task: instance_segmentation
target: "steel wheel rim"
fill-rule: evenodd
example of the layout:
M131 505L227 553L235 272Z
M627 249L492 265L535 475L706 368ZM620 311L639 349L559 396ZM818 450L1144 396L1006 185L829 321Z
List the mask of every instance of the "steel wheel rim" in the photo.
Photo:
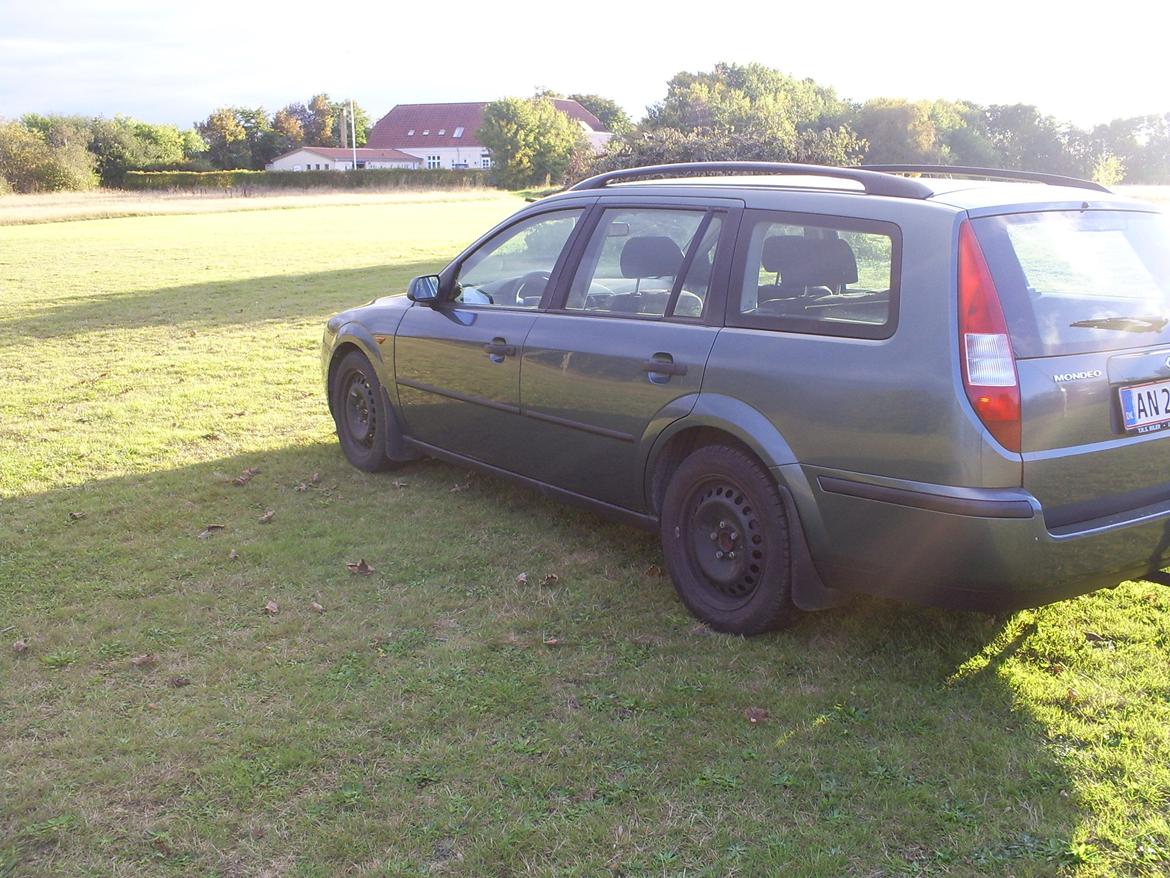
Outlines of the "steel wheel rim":
M762 523L750 498L735 482L725 477L713 477L701 481L687 494L684 519L685 547L690 565L711 598L730 609L744 605L754 596L760 585L766 566L768 550Z
M372 448L377 427L376 400L372 386L364 374L354 371L349 377L345 385L344 402L344 417L347 430L352 441L363 448Z

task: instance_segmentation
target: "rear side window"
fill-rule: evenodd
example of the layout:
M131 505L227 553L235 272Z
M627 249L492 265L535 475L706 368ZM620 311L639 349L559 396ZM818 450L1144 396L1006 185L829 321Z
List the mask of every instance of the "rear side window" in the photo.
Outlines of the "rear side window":
M981 218L972 222L1004 308L1015 353L1018 357L1068 355L1158 344L1170 341L1170 224L1159 214L1118 211L1050 211Z
M736 325L865 338L886 338L894 331L901 246L900 232L893 224L857 219L750 211L745 216L746 234L742 231L739 259L744 271L738 302L738 317L729 321Z

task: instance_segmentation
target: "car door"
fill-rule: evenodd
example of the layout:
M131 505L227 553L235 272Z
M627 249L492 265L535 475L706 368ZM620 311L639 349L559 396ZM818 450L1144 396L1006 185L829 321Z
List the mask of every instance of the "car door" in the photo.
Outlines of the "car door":
M527 215L504 227L467 252L443 273L443 294L431 307L417 302L407 312L397 328L395 350L395 382L407 433L417 441L511 470L522 455L519 388L521 355L524 341L535 320L537 308L556 274L586 208L581 206Z
M599 203L576 249L581 254L572 276L563 279L553 308L537 316L525 345L521 375L521 404L527 420L527 475L625 508L640 509L643 505L644 437L691 411L700 388L707 358L718 332L733 237L742 204L727 199L697 204Z

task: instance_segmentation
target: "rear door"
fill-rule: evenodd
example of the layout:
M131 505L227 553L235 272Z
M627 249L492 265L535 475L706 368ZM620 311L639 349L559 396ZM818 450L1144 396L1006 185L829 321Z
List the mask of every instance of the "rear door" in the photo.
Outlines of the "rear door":
M416 304L407 311L396 333L395 368L397 392L409 435L425 443L514 471L525 456L520 417L520 363L524 342L536 318L536 308L552 286L585 208L578 207L531 214L497 232L462 258L452 271L450 296L432 307Z
M718 332L730 250L742 204L727 199L698 205L605 202L597 207L577 249L581 256L571 277L567 275L554 308L538 316L526 342L521 375L521 401L527 423L528 475L625 508L643 507L643 439L690 411L700 389L707 359Z
M1063 527L1170 498L1170 230L1161 214L1119 210L1053 211L977 218L972 222L990 268L1007 318L1020 381L1024 487L1042 502L1048 527Z

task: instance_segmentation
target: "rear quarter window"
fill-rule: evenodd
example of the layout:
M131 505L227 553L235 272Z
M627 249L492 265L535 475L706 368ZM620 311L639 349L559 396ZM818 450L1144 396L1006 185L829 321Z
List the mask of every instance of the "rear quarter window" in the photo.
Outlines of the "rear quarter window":
M729 325L862 338L886 338L893 333L896 317L901 254L901 236L898 227L890 223L830 216L755 211L746 211L737 254L737 295L733 295Z
M1170 228L1164 215L1122 211L1048 211L979 218L971 221L990 269L1005 312L1015 354L1022 358L1079 354L1170 342Z

